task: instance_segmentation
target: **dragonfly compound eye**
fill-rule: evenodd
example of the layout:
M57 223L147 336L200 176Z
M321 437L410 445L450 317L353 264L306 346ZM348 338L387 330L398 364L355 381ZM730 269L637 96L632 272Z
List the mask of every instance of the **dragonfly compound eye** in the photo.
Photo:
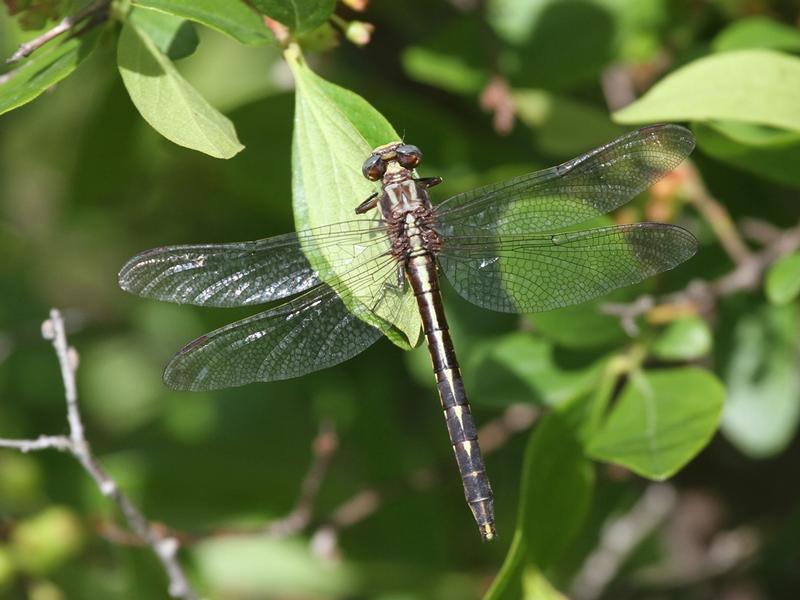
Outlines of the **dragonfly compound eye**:
M374 155L367 159L362 168L362 172L365 178L376 181L382 178L385 172L386 167L380 156Z
M401 166L407 169L412 169L419 165L422 159L422 153L416 146L408 144L403 144L396 148L396 152L397 160Z

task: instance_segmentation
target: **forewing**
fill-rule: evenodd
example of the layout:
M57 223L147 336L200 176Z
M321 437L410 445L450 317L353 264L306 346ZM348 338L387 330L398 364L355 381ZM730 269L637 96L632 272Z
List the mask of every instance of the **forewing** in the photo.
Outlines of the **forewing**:
M257 381L270 381L291 378L338 364L358 354L382 336L381 331L363 320L365 311L374 312L378 305L389 306L396 301L399 308L402 291L396 280L396 261L390 256L366 266L361 272L347 280L346 302L330 287L323 283L295 299L269 310L218 329L191 342L173 357L164 372L164 381L171 388L185 390L207 390L238 386ZM377 287L368 299L365 292L378 276L384 278L385 285ZM361 293L357 299L351 293Z
M498 234L513 235L552 231L573 225L610 211L627 202L677 166L694 149L694 138L689 130L675 125L658 125L637 130L561 165L496 184L475 189L452 197L436 207L437 218L436 229L445 236Z
M331 276L358 264L360 249L378 244L388 246L384 228L373 221L359 220L322 227L251 242L171 246L152 249L136 255L123 266L118 277L120 287L124 290L144 297L184 304L224 307L253 305L281 299L307 290L321 283L320 268L330 269ZM336 258L313 268L306 256L306 252L322 252L330 248L336 248Z
M455 289L467 300L482 307L500 312L521 313L544 311L585 302L620 287L637 283L655 274L671 269L694 255L698 243L691 233L677 226L657 223L634 224L547 235L508 236L504 237L478 236L446 239L438 257L442 270Z

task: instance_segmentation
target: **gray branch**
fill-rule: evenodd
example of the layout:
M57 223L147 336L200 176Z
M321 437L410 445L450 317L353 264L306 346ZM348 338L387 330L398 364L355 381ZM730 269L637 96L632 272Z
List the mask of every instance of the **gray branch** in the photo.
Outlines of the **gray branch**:
M54 449L71 453L96 483L101 493L115 503L119 508L132 531L152 549L166 572L169 583L169 595L186 600L196 600L198 597L191 587L181 565L177 559L178 541L154 528L140 511L120 489L116 483L101 466L92 453L86 437L79 407L75 376L78 364L78 354L67 342L63 318L58 309L51 309L50 318L42 324L42 336L51 341L58 359L65 391L69 436L41 436L35 439L24 440L0 439L0 448L16 449L25 452Z
M81 22L105 10L107 10L110 4L110 0L96 0L79 11L62 19L57 25L38 36L21 45L6 61L7 64L13 64L30 55L36 50L40 48L50 41L72 29Z

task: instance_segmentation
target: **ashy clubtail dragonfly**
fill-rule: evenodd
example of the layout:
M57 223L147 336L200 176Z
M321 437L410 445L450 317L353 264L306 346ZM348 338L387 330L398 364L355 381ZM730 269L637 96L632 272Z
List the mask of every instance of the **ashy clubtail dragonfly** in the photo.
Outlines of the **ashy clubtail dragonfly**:
M294 299L201 336L181 349L165 368L164 381L173 389L207 390L290 378L335 365L360 353L382 336L382 323L391 322L413 291L432 362L442 407L467 500L484 540L495 538L492 493L440 296L440 271L465 299L490 310L513 313L543 311L580 303L674 267L696 253L696 240L688 231L670 224L640 223L579 230L570 227L619 207L678 165L695 147L691 132L677 125L659 125L640 129L560 165L453 196L434 207L427 193L441 178L414 178L423 156L418 148L400 141L377 147L362 166L363 175L383 187L356 208L359 219L251 242L171 246L146 251L131 259L118 274L121 288L144 297L180 303L223 307L256 305L296 295Z

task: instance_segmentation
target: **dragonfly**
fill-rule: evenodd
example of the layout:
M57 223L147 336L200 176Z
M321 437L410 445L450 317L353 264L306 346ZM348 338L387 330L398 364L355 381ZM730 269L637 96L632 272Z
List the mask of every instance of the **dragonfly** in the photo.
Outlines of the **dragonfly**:
M376 185L376 192L355 207L355 219L249 242L168 246L148 250L131 258L118 273L121 289L140 296L182 304L222 307L258 305L285 299L282 303L203 335L183 347L166 366L162 379L175 390L210 390L297 377L349 360L378 340L412 293L432 362L441 405L467 500L483 540L496 538L492 491L442 303L439 280L442 273L459 295L482 308L507 313L534 313L581 303L678 266L696 253L697 241L691 233L677 225L647 222L580 229L576 226L623 205L676 167L695 148L692 133L679 125L661 124L636 130L560 165L461 193L433 206L428 193L442 178L416 176L423 157L418 147L399 141L376 147L362 165L362 174Z

